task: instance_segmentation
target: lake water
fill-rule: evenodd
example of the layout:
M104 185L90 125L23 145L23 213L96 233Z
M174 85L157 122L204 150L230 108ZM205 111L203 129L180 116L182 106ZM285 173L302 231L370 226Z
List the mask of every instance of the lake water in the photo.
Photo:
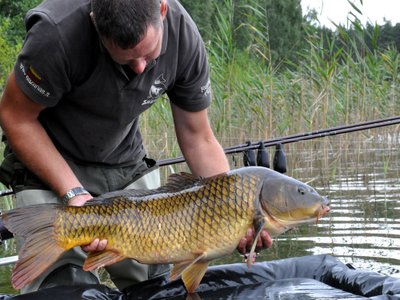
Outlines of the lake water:
M349 263L358 269L372 270L385 275L400 276L400 164L400 148L399 131L396 126L382 130L376 130L356 134L326 138L316 141L301 142L285 146L288 164L288 174L315 187L319 193L328 197L331 204L331 213L316 224L306 225L275 238L273 246L269 249L261 252L256 260L271 260L315 254L330 254L345 263ZM0 294L16 293L9 285L11 266L0 266ZM0 257L15 255L13 241L8 241L0 247ZM215 261L216 264L240 262L244 260L236 253L228 257ZM235 159L239 168L241 158L238 154ZM0 208L4 208L5 200L0 198ZM270 149L271 157L274 149Z

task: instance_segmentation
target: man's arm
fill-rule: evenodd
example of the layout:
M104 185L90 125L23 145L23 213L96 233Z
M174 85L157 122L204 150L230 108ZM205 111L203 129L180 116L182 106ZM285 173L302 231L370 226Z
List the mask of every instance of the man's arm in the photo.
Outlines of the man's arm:
M188 112L171 103L174 122L177 139L181 150L190 169L193 174L204 177L209 177L229 171L229 165L225 154L222 147L216 139L210 126L206 109L198 112Z
M56 148L38 119L40 113L45 107L33 101L24 94L17 84L15 78L14 73L10 73L0 105L0 124L13 150L24 165L34 173L54 191L60 197L66 193L70 189L81 185L79 181L64 159ZM70 200L70 204L80 205L92 197L89 195L82 195L74 197Z
M199 112L188 112L171 103L176 133L179 145L189 167L193 174L204 177L208 177L222 173L229 170L229 165L223 149L216 139L210 126L206 109ZM255 236L254 229L248 231L246 236L241 239L237 248L240 253L244 254L249 252L253 243ZM257 242L257 249L268 248L272 245L272 240L267 231L263 230Z
M11 73L7 82L0 105L0 124L13 150L24 165L44 182L60 197L72 188L82 185L81 184L69 166L56 148L43 127L38 120L39 113L46 107L34 102L26 96L18 86L15 80L15 75ZM104 250L107 241L97 239L89 245L83 248L85 251ZM87 201L91 199L92 195L79 195L74 197L69 201L69 205L82 205Z

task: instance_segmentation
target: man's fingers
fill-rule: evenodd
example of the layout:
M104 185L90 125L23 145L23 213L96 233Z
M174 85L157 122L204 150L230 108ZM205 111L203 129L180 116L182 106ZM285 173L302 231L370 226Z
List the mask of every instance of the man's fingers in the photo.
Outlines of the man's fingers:
M254 230L252 229L248 229L247 232L246 237L247 241L246 246L246 253L249 253L251 249L254 239Z
M105 249L107 245L107 240L101 240L98 245L97 250L97 251L101 251L105 250Z
M254 240L254 231L253 229L249 229L246 234L246 236L241 239L237 247L238 252L242 254L249 253L253 244ZM256 246L256 252L257 252L263 249L270 248L272 245L272 239L268 233L267 230L263 229L257 241Z
M247 239L246 237L243 237L240 241L238 245L237 249L239 253L244 254L246 253Z
M93 242L88 245L82 247L83 250L87 252L95 251L96 250L99 243L99 239L97 237Z
M273 242L271 237L267 231L265 230L264 229L261 233L262 247L265 248L269 248L271 247Z
M260 234L260 235L257 241L256 248L256 252L258 252L264 249L270 248L272 245L272 239L266 230L263 230Z
M255 251L258 252L263 249L263 241L261 235L260 235L257 240Z
M82 246L82 249L87 252L97 251L101 251L105 250L105 249L107 245L107 240L99 240L97 237L93 242L88 245Z
M237 249L239 253L244 254L250 251L252 240L253 242L253 230L251 229L249 229L246 234L239 242Z
M68 205L73 206L82 206L88 201L94 198L89 194L84 194L82 195L78 195L69 200Z

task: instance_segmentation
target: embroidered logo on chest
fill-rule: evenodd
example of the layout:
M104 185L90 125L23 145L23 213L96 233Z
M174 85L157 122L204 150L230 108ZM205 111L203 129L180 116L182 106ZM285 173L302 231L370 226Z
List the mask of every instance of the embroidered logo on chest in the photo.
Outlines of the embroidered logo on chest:
M164 74L161 74L154 82L151 86L148 94L147 98L142 101L142 106L154 104L161 95L167 90L166 81L164 77Z

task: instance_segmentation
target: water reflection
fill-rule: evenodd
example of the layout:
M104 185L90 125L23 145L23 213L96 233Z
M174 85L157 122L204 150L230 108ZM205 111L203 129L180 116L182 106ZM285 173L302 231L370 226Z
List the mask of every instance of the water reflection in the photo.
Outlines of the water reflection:
M304 167L292 172L304 181L313 180L312 185L322 194L327 194L331 204L331 211L330 215L322 219L318 225L305 227L299 232L282 236L277 239L278 243L290 247L296 246L299 255L304 252L311 254L330 254L338 258L345 263L349 263L358 269L372 270L383 274L400 276L400 224L399 215L400 205L399 201L400 189L400 153L397 145L389 144L377 145L375 139L371 139L360 148L359 147L354 151L347 151L345 156L319 158L308 151L304 157L308 157L311 168ZM278 254L282 258L286 257L285 249ZM341 149L328 152L332 154L337 153ZM381 136L377 139L382 141ZM296 155L302 157L301 153ZM330 144L334 149L335 145Z

